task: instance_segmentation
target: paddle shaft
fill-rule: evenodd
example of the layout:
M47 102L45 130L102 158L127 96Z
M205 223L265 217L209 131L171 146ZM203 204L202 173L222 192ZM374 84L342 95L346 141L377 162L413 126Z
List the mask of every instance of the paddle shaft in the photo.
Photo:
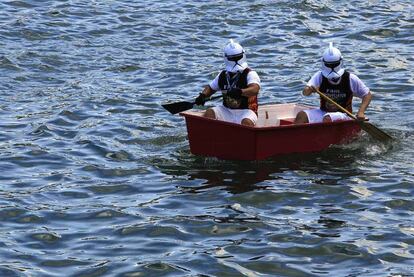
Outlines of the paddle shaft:
M209 101L221 98L222 97L223 97L222 93L221 95L219 95L212 97L207 98L206 101ZM194 103L195 105L195 102Z
M385 142L393 140L393 137L383 131L375 126L367 122L362 120L358 120L356 116L350 112L320 91L319 89L315 88L317 93L323 98L333 104L341 111L345 113L352 118L357 121L362 129L368 133L374 138L380 141Z
M323 98L325 99L336 106L338 109L345 113L352 118L356 120L357 120L357 117L346 109L337 103L332 99L320 91L319 89L315 88L317 93Z
M162 107L163 107L172 114L174 114L190 109L192 109L195 104L195 101L191 102L186 101L183 101L179 102L171 103L167 104L163 104ZM223 97L221 96L223 95L219 95L214 97L209 97L205 99L205 101L209 101Z

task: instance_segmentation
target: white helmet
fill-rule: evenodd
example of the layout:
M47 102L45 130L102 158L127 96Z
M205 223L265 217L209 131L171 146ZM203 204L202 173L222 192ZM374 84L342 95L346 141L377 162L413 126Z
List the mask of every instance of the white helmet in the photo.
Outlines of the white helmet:
M239 71L240 72L241 72L246 68L248 67L246 60L246 57L245 52L243 48L240 44L235 42L231 39L230 38L230 42L225 46L224 51L224 58L226 69L226 71L235 73Z
M332 42L330 42L329 46L324 52L321 61L322 59L322 75L328 79L331 82L335 84L339 83L340 79L340 77L344 74L345 70L342 68L343 62L341 53L339 49L334 47Z

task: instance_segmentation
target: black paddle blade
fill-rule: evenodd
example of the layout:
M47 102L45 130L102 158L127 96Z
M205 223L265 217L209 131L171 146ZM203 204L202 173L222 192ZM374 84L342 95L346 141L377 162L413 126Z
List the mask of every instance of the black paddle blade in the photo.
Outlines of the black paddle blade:
M163 104L162 107L163 107L172 114L176 114L183 111L190 109L192 109L194 105L194 103L185 101L180 101L182 102L178 102L167 104Z
M380 129L373 125L369 123L364 121L360 121L360 127L375 139L382 142L388 142L393 140L394 138L389 135Z

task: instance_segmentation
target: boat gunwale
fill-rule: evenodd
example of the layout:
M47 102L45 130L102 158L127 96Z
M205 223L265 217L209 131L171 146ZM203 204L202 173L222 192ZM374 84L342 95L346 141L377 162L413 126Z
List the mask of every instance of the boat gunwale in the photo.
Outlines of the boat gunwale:
M217 124L227 125L232 127L246 129L253 131L266 131L282 129L303 128L307 128L321 126L327 126L325 127L331 126L347 124L349 123L354 124L359 124L356 120L351 119L332 122L309 123L295 124L294 123L286 125L270 126L248 126L230 122L223 121L205 117L201 115L196 115L195 113L181 112L179 115L186 117L195 118L201 120L213 122Z

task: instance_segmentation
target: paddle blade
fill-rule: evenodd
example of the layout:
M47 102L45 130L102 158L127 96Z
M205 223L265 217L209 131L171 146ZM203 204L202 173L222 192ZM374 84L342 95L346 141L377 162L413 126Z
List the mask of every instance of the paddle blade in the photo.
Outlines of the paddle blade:
M369 123L364 121L360 121L359 123L360 127L375 139L382 142L388 142L394 139L392 137L380 129L373 125Z
M184 101L180 101L182 102L178 102L167 104L163 104L162 107L163 107L172 114L176 114L183 111L190 109L192 109L194 105L195 104L190 102Z

